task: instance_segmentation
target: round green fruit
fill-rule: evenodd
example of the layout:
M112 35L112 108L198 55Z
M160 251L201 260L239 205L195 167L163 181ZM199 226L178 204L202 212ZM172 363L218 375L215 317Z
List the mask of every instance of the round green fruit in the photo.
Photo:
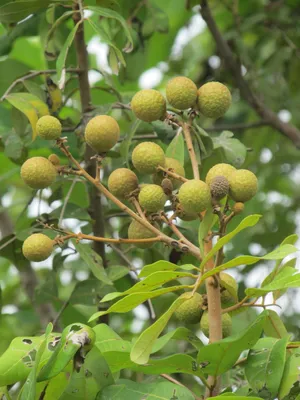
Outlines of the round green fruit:
M144 142L137 145L134 149L132 155L132 161L134 166L140 173L149 174L156 172L158 166L165 167L165 156L164 152L160 146L152 142Z
M231 335L232 329L232 320L229 314L225 313L226 314L222 314L222 337L225 338ZM205 312L202 316L200 324L200 327L204 335L209 338L209 323L208 312Z
M231 94L226 86L218 82L208 82L199 88L198 93L198 106L199 110L204 116L215 119L222 117L226 112L229 108L231 104Z
M172 79L167 83L166 90L166 96L169 103L174 107L180 110L185 110L194 106L196 102L197 98L197 88L193 81L185 77L180 76Z
M244 203L240 202L236 202L232 208L232 212L233 211L235 215L237 215L243 212L245 205L244 207Z
M233 288L235 293L237 293L238 287L238 285L235 279L230 275L224 272L221 272L220 274L220 278L224 283ZM221 291L221 302L224 303L231 303L235 301L235 297L233 297L229 291L223 286L226 289ZM220 283L222 287L222 282L220 282Z
M38 262L46 260L51 254L53 250L53 241L49 237L41 233L37 233L30 236L24 241L22 249L23 254L29 261L33 261Z
M150 89L145 89L136 93L132 99L131 104L132 111L133 111L137 118L143 121L148 122L152 122L158 120L164 119L166 112L166 102L164 98L161 93L156 90Z
M53 165L49 160L43 157L33 157L25 161L21 168L21 176L24 182L30 187L34 189L43 189L51 185L55 181L57 174L56 168Z
M166 157L165 160L165 164L164 168L169 170L183 177L185 177L185 172L184 168L181 163L177 160L173 158ZM153 182L158 185L162 185L161 184L164 178L164 172L162 171L158 171L160 172L156 172L153 176ZM167 177L171 180L173 186L173 190L179 188L182 184L182 182L177 179L173 178L170 176Z
M91 119L86 126L85 131L85 139L88 144L92 149L98 153L104 153L110 150L117 142L119 138L120 134L120 129L118 124L116 120L110 116L104 115L100 115Z
M157 236L157 235L135 220L133 220L129 226L128 231L128 238L131 239L144 239L153 238ZM135 246L144 249L150 248L151 247L153 243L135 243Z
M211 196L209 186L204 182L200 180L191 180L186 182L181 186L179 190L178 197L180 203L184 211L191 214L195 213L199 213L205 210L210 206L211 202Z
M198 293L194 293L193 297L190 297L192 292L186 292L179 297L188 299L181 304L174 314L176 318L180 321L184 323L191 324L199 323L201 316L202 310L203 300L202 296Z
M139 202L142 208L146 210L148 212L157 212L161 210L163 210L165 203L167 199L162 187L154 184L148 184L148 185L141 189L141 190L138 197Z
M228 194L229 190L229 183L227 179L223 176L216 176L211 182L209 186L210 186L211 194L213 198L217 200L221 200L223 198Z
M212 167L208 172L206 178L206 183L210 186L214 178L220 176L224 177L229 181L230 176L236 171L235 167L234 167L229 164L223 163L219 163Z
M36 126L37 135L46 140L55 140L59 138L61 136L62 128L60 121L56 118L52 116L48 115L47 115L40 118L37 123Z
M242 169L240 170L236 170L234 174L231 175L229 179L230 187L230 196L234 201L243 203L253 198L257 192L258 188L258 182L256 177L251 171Z
M131 193L138 188L138 178L134 172L126 168L120 168L113 171L110 175L108 179L108 187L110 192L115 196L121 199L125 199Z

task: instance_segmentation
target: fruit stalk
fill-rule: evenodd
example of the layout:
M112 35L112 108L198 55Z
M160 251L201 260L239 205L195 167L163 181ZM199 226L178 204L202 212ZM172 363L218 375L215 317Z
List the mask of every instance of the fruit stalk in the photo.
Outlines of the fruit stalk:
M192 166L194 178L198 180L200 180L200 177L198 164L195 152L193 145L190 131L190 127L187 123L183 123L182 126L185 139L188 151L189 151L190 158Z

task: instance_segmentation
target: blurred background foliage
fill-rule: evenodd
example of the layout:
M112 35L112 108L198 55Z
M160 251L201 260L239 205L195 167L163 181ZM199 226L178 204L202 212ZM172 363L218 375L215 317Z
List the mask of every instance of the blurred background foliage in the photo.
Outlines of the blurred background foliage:
M200 15L198 2L193 0L144 0L99 0L96 4L119 12L129 24L134 44L133 51L124 54L127 67L119 66L114 49L108 47L105 39L107 34L120 49L128 45L118 22L87 11L87 15L99 28L96 33L91 24L85 22L85 36L89 54L92 100L96 113L110 113L119 121L123 140L110 153L105 163L103 181L106 182L110 171L124 165L137 140L156 140L165 149L177 132L160 122L137 125L130 111L114 108L120 104L128 104L134 93L141 88L155 88L164 92L167 80L176 75L186 75L199 86L209 80L219 80L229 87L233 96L233 103L228 113L216 122L200 117L199 124L210 133L208 137L202 137L207 153L202 151L201 173L203 177L214 163L225 161L251 169L259 178L259 194L246 205L245 213L230 223L233 229L246 214L257 213L264 215L261 222L254 228L242 232L225 250L228 259L241 254L262 255L271 250L289 234L300 232L299 223L300 175L299 152L288 138L267 125L250 126L260 120L254 110L241 98L235 80L220 58L213 39ZM60 156L58 149L39 138L31 143L31 128L25 116L4 100L0 104L0 194L1 198L0 221L1 236L0 253L1 305L0 329L1 333L0 354L6 349L12 337L20 335L34 335L41 331L48 320L60 314L59 329L75 321L84 323L97 308L99 298L115 289L97 280L90 272L91 256L88 244L81 245L78 258L72 244L56 251L55 256L42 263L30 265L21 254L22 241L32 232L41 228L36 218L56 224L63 214L62 226L86 233L92 232L92 221L88 212L89 202L86 183L61 176L52 187L34 194L20 179L20 166L28 156L47 156L54 152ZM278 1L258 0L248 1L210 0L210 6L218 27L243 66L243 77L259 93L262 101L285 121L300 127L300 83L299 79L300 51L299 0ZM55 69L55 62L73 25L71 16L60 23L46 46L47 32L65 10L60 4L46 9L49 1L33 10L33 15L19 15L20 22L8 18L4 12L5 0L0 8L0 95L18 78L32 70ZM134 275L128 271L160 259L167 259L180 263L195 261L159 245L145 251L130 247L106 247L109 275L118 291L126 290L134 280ZM77 159L82 159L84 154L78 81L74 75L68 74L64 91L64 104L58 115L63 122L71 150ZM150 323L149 312L145 306L140 306L133 313L110 316L110 324L123 338L130 338ZM299 340L299 293L292 289L279 302L282 307L284 321L295 340ZM102 198L106 235L126 237L129 219L111 204ZM231 273L240 280L240 296L246 286L259 284L273 266L273 262L263 262L247 268L241 267ZM45 77L41 75L15 86L14 92L29 91L44 100ZM253 310L234 318L234 330L238 331L253 319ZM176 295L170 293L162 302L160 298L153 301L156 313L161 315ZM196 242L197 222L182 223L185 234ZM66 66L75 68L77 64L74 46L70 47ZM186 154L186 172L191 177L191 168ZM233 131L235 140L228 134L220 133L224 131ZM168 353L172 352L173 343L166 347ZM85 5L94 5L94 1L86 0ZM143 177L142 182L150 182L150 177ZM170 325L170 329L176 325L175 319Z

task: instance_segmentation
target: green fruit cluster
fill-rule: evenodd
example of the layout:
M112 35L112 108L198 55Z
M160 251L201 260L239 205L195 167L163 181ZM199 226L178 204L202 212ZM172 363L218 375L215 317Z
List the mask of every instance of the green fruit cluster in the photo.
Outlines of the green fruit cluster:
M33 157L25 161L21 168L21 176L26 185L33 189L43 189L51 185L55 180L57 175L57 171L55 167L52 162L47 159L43 157Z
M62 130L62 127L60 121L55 117L48 115L47 115L40 118L37 123L36 126L37 135L46 140L55 140L60 138Z
M92 118L87 124L85 130L85 140L88 145L96 152L100 154L105 153L111 149L115 145L119 139L120 135L120 129L118 124L116 120L110 116L106 115L99 115Z
M230 275L224 272L221 272L220 275L221 296L221 302L224 304L230 303L234 303L237 295L238 285L235 279ZM225 286L230 287L231 291L227 290ZM231 292L235 293L235 296L232 295Z
M129 226L128 231L128 238L131 239L147 239L156 237L157 235L148 229L143 225L134 219ZM144 249L150 248L152 245L152 243L136 243L135 246Z
M210 206L211 202L211 196L209 186L204 182L200 180L194 180L196 179L185 182L180 188L178 194L178 198L181 205L184 211L191 214L203 212L205 210Z
M209 82L200 87L199 90L192 80L183 76L178 76L167 82L166 89L166 97L169 104L178 110L184 111L190 109L199 110L205 116L216 119L224 115L231 105L231 95L229 89L221 83L217 82ZM136 93L131 100L131 109L137 118L145 122L151 122L164 119L166 115L167 104L165 99L159 91L151 89L143 89Z
M217 164L208 171L206 178L206 182L209 186L212 194L216 199L220 199L228 194L232 200L238 203L243 203L252 199L258 191L258 182L256 176L251 171L243 169L239 170L228 164L222 163L221 164ZM240 205L236 207L236 213L242 212L244 208Z

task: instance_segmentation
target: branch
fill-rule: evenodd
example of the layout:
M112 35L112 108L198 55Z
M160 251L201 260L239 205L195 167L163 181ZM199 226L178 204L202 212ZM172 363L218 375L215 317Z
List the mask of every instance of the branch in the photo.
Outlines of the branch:
M65 232L68 234L65 236L61 236L57 237L56 242L59 243L62 241L65 241L70 239L73 238L79 241L82 240L87 240L104 243L125 244L151 243L161 241L161 237L158 236L153 238L141 239L133 239L111 238L99 237L97 236L84 234L80 232L81 233Z
M144 226L149 230L162 238L161 241L172 247L174 247L183 252L188 252L193 255L199 260L201 260L200 250L189 247L185 244L175 240L164 234L147 220L143 218L137 214L109 192L109 190L100 182L96 180L87 171L82 168L80 164L72 155L68 149L64 144L67 139L58 139L57 144L61 150L77 168L77 169L81 171L83 176L101 193L110 200L121 209L121 211L125 212L134 219ZM96 235L100 236L104 237L104 235Z
M195 152L193 145L190 131L190 127L187 123L183 123L182 127L183 129L183 134L185 138L186 143L189 153L193 171L194 179L200 180L199 168Z
M281 121L278 116L261 101L258 95L254 93L247 82L242 75L241 70L241 66L227 43L223 37L213 17L207 0L201 0L200 3L201 7L200 12L208 27L216 43L217 48L221 56L224 60L236 83L244 100L249 104L266 123L286 136L292 141L297 148L300 148L300 131L292 125Z
M7 97L17 84L22 83L25 81L41 75L55 74L57 73L56 69L49 69L47 70L31 71L27 74L17 79L11 84L3 95L0 99L0 102L4 101L6 97ZM65 71L68 72L75 73L79 73L81 69L75 68L69 68Z
M184 177L168 169L164 168L160 166L158 166L157 169L163 172L171 177L180 181L183 182L183 183L188 181L189 180Z

